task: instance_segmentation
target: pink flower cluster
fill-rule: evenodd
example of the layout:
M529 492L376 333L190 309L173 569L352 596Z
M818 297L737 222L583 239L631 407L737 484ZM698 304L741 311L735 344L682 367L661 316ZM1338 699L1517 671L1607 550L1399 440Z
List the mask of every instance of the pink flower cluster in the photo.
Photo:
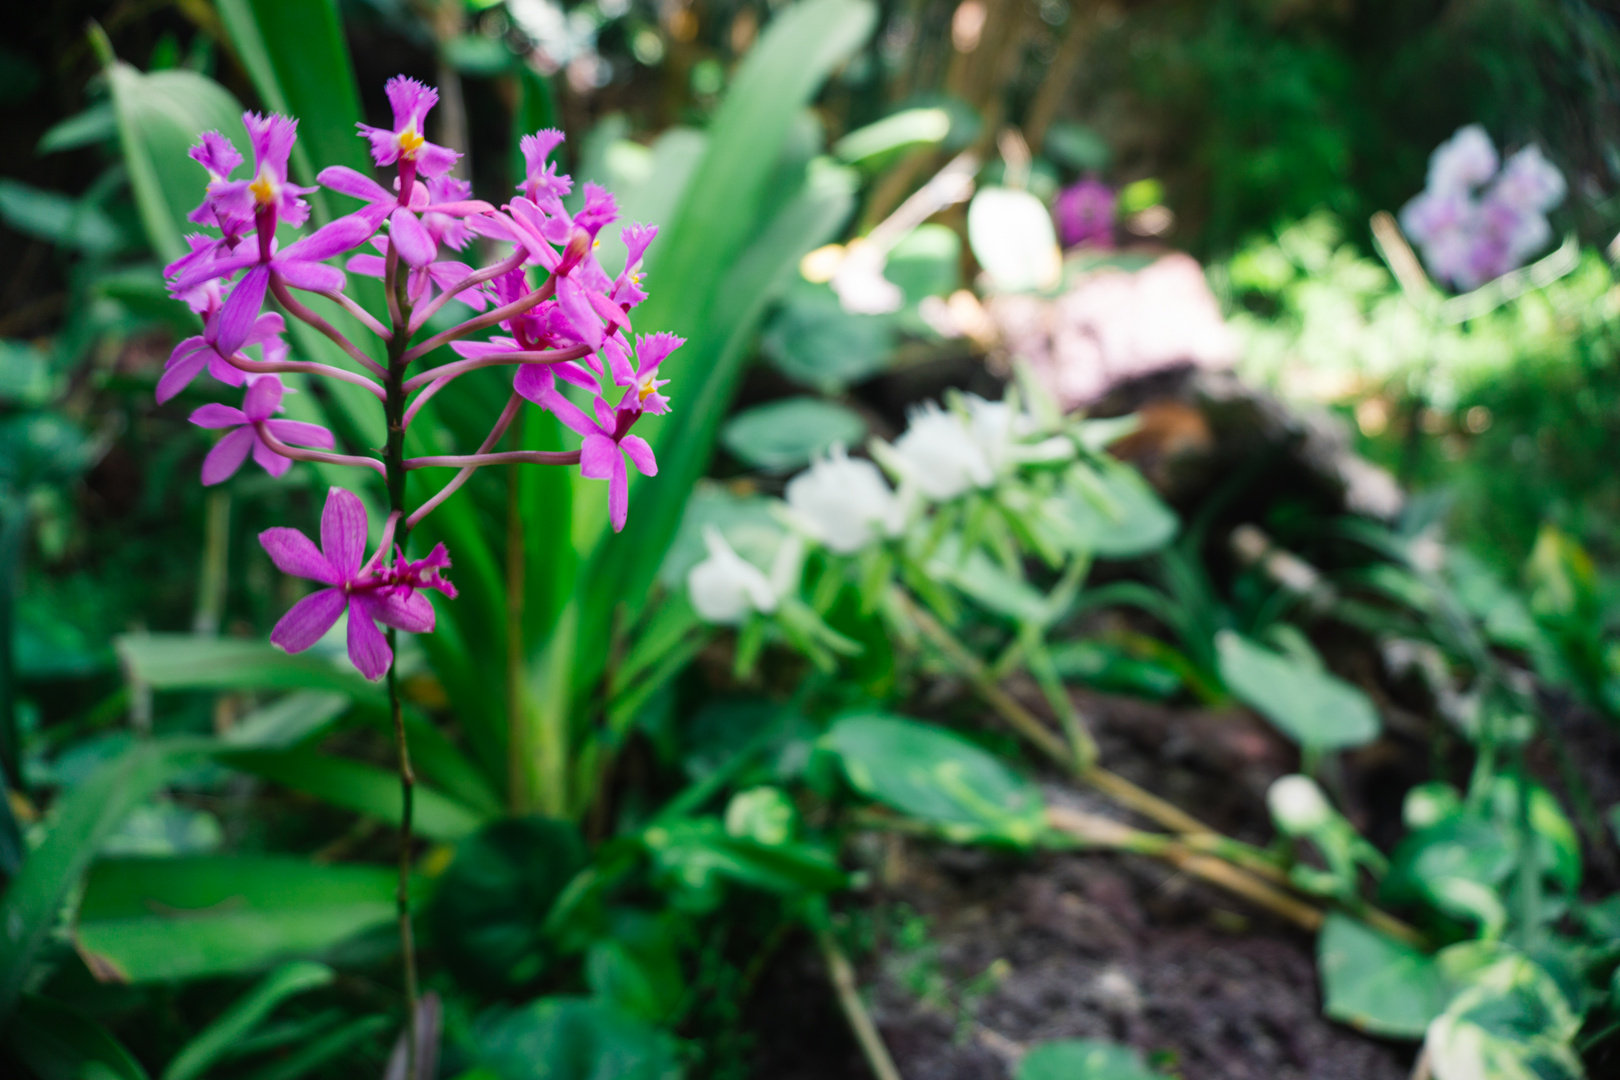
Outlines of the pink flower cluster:
M1553 233L1545 215L1562 201L1567 189L1563 175L1533 144L1518 151L1500 166L1495 146L1481 125L1469 125L1459 130L1431 155L1426 189L1407 203L1399 215L1402 228L1419 247L1433 276L1462 290L1471 290L1514 269L1547 245Z
M190 154L208 174L205 197L189 219L211 231L188 237L189 252L166 268L170 291L202 317L203 331L176 346L156 387L159 403L174 398L206 370L221 385L246 388L241 407L204 404L190 418L202 428L229 429L203 462L202 483L217 484L232 476L250 456L272 476L283 476L295 459L353 466L379 473L396 499L406 471L447 466L458 472L438 493L414 509L392 505L377 551L366 561L367 514L358 494L334 487L323 516L321 549L293 529L268 529L260 540L280 569L327 586L296 604L276 627L271 640L295 653L313 644L347 611L350 659L370 679L382 677L393 657L377 624L413 632L431 631L435 619L424 588L455 594L441 574L450 561L442 545L418 563L388 549L483 465L510 462L579 466L584 477L608 480L612 526L622 530L628 513L629 464L650 477L657 469L651 445L630 430L643 415L668 411L658 367L683 341L665 332L632 339L630 314L645 298L640 265L657 229L633 224L621 231L628 257L615 277L597 261L598 234L619 216L613 195L588 183L577 214L563 206L573 184L548 158L564 137L547 129L522 140L527 174L519 195L500 208L472 197L470 185L451 175L459 153L426 140L425 125L438 93L402 75L386 84L395 122L388 128L359 125L376 165L392 171L392 188L351 168L330 166L316 177L321 187L359 201L360 207L282 246L278 227L301 227L310 219L309 189L288 179L297 121L279 116L243 116L253 160L250 174L238 177L243 158L225 135L208 131ZM332 433L317 424L282 418L285 374L330 378L361 386L378 398L388 429L404 429L428 401L469 370L498 365L514 367L513 395L477 452L433 458L337 453ZM496 445L526 402L548 410L583 439L577 450L497 452ZM289 358L286 317L302 320L342 348L350 366ZM370 352L298 298L297 293L320 295L340 307L382 345ZM384 279L387 312L371 312L344 292L348 277L331 261L345 254L348 273ZM456 257L478 235L503 244L505 254L478 270ZM427 323L453 300L476 314L431 335ZM416 365L448 344L456 357L419 371Z

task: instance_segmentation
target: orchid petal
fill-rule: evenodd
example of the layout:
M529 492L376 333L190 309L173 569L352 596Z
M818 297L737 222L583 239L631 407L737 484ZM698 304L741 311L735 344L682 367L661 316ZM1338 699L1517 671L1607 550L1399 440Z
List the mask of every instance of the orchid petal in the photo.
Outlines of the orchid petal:
M274 527L263 531L258 535L261 546L278 569L289 575L310 579L328 585L338 585L345 579L345 575L327 559L303 532L289 527Z
M610 479L615 473L615 469L624 470L623 462L616 443L607 435L594 433L587 436L582 443L580 466L582 476L589 479Z
M269 419L280 409L284 389L280 379L272 375L255 380L244 396L242 411L248 422L256 423Z
M430 264L437 255L437 245L415 214L404 208L398 208L389 217L391 241L402 259L414 269Z
M334 486L330 488L321 518L321 547L326 558L347 578L352 577L359 569L363 560L367 535L367 518L364 506L358 496L348 490Z
M393 655L382 632L378 630L366 610L359 610L365 605L360 594L355 594L352 599L347 631L348 653L351 661L364 677L371 681L377 681L386 673L393 659Z
M204 486L212 486L229 478L241 467L257 440L255 433L251 427L240 427L225 436L213 447L205 458L201 471L201 481Z
M215 341L216 347L227 356L242 346L251 332L260 314L269 280L269 267L257 266L246 275L231 292L221 311Z
M334 436L329 430L317 424L299 421L280 419L272 419L265 422L265 426L278 440L295 446L324 449L329 449L335 446Z
M610 481L610 519L615 533L622 531L627 519L628 501L628 472L622 457L615 453L613 470Z
M271 447L255 433L252 451L253 458L270 476L280 479L291 468L292 459L283 455Z
M322 170L317 177L317 182L331 190L360 199L368 203L392 203L396 201L395 195L373 179L345 166L333 166Z
M217 403L210 403L199 407L190 416L190 422L200 427L211 429L220 429L230 427L237 427L250 422L241 409Z
M643 476L657 476L657 463L652 449L645 439L634 435L626 435L621 438L619 446Z
M270 635L271 642L290 653L301 652L315 644L335 623L347 605L345 593L339 588L327 588L300 599L277 623Z

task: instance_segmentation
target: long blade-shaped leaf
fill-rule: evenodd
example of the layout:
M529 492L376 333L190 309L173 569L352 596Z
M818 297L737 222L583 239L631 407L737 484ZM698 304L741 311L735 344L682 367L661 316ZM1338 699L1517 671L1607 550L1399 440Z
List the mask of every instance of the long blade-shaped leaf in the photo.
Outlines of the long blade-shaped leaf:
M284 1000L295 995L330 983L336 975L328 966L312 962L295 962L276 970L228 1008L206 1028L184 1046L161 1076L163 1080L191 1080L202 1075L213 1064L228 1054L232 1046L261 1022Z
M101 844L131 809L156 792L185 761L193 759L210 745L201 739L155 741L138 744L79 784L64 798L46 838L30 855L0 901L0 1020L11 1012L38 951L52 927L67 894L90 863Z

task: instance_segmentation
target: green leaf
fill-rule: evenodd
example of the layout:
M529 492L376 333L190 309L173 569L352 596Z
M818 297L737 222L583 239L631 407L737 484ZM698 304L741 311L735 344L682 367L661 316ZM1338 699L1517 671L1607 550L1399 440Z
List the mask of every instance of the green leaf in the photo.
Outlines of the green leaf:
M1449 994L1432 957L1376 931L1341 913L1330 912L1318 939L1317 952L1326 1015L1377 1036L1392 1038L1419 1038L1444 1007Z
M601 1002L582 998L555 997L540 999L515 1010L495 1010L480 1019L473 1042L477 1061L489 1069L498 1080L678 1080L681 1074L674 1052L673 1040L668 1035Z
M954 587L989 611L1023 624L1045 625L1051 618L1049 600L1019 575L1015 575L991 559L982 548L974 547L963 557L959 538L953 534L940 544L927 566L929 575Z
M864 795L939 828L956 841L999 840L1027 847L1045 830L1045 805L1037 785L1012 771L996 757L960 737L930 725L896 716L872 713L845 716L836 721L822 741L826 747L838 754L852 786Z
M123 238L118 228L99 206L55 192L42 190L12 179L0 178L0 217L17 232L93 255L111 252L123 245Z
M1344 681L1272 651L1228 629L1216 635L1219 673L1234 695L1258 711L1285 734L1303 746L1321 751L1360 745L1377 738L1380 730L1379 716L1364 693Z
M55 124L44 133L36 147L35 154L44 155L74 149L113 139L117 136L117 116L111 101L102 101Z
M507 988L533 981L548 960L543 930L548 912L562 891L587 862L587 851L577 829L570 823L539 817L499 820L458 845L455 858L444 875L431 912L436 937L448 965L464 980L478 985Z
M1064 1039L1039 1044L1033 1047L1019 1064L1015 1080L1158 1080L1159 1075L1148 1068L1134 1049L1099 1040L1081 1039Z
M235 724L222 735L221 741L229 747L248 749L289 749L322 733L350 707L350 700L345 694L317 691L298 691L286 694L238 719Z
M1179 526L1178 518L1132 467L1105 459L1094 465L1078 464L1066 473L1063 485L1043 506L1043 523L1068 551L1121 560L1141 556L1161 548L1174 537Z
M786 398L740 412L728 421L721 435L722 445L744 463L763 469L785 470L803 467L838 443L847 447L858 444L866 434L866 423L851 410L831 402L803 396Z
M968 238L974 257L987 274L996 290L1004 292L1023 292L1048 289L1058 284L1061 275L1062 261L1051 217L1045 205L1035 196L1027 191L989 186L980 189L968 207Z
M1572 1044L1582 1022L1549 974L1522 955L1509 953L1469 976L1468 983L1431 1024L1425 1042L1434 1078L1441 1080L1577 1080L1586 1074Z
M106 71L117 116L121 145L140 216L152 246L166 263L179 257L188 250L182 236L191 229L185 217L202 199L207 181L206 172L186 154L203 131L218 130L251 162L252 156L240 118L243 110L233 96L216 82L195 72L180 69L143 73L119 61Z
M776 368L789 378L827 393L837 393L847 385L863 381L887 368L897 339L893 321L884 316L848 313L829 286L796 279L789 286L781 309L772 317L762 340L764 350Z
M55 380L52 375L50 360L43 352L24 342L0 339L0 404L28 406L41 404L48 399L53 391Z
M387 702L381 687L368 682L346 664L342 666L314 653L288 655L266 641L219 638L182 634L145 634L120 636L113 643L129 676L157 690L192 689L280 689L333 691L380 706Z
M944 140L951 128L951 114L943 108L912 108L902 110L850 133L836 143L833 150L840 159L852 164L899 148L921 144L936 144Z
M596 997L635 1018L657 1023L670 1017L679 1006L687 985L669 920L636 911L622 910L612 914L608 934L591 944L586 961L586 981Z
M16 1017L5 1033L5 1047L30 1069L37 1080L149 1080L146 1071L127 1049L102 1026L70 1006L43 997L25 996L18 1005Z
M141 742L105 765L61 800L45 838L29 855L20 873L11 881L0 904L0 1019L10 1013L40 947L55 923L68 894L105 840L130 810L145 801L210 744L198 739Z
M261 750L221 752L218 759L234 768L259 776L395 826L401 818L401 793L398 772L308 749L285 750ZM453 842L474 833L485 820L484 815L419 782L414 789L413 828L419 834L431 840Z
M884 277L901 289L908 304L915 305L927 296L946 296L960 286L961 240L956 231L944 225L929 223L920 226L898 243L890 253L884 269Z
M324 956L355 935L389 925L395 915L396 872L390 868L353 865L318 865L294 858L263 856L104 860L96 865L87 883L76 930L77 945L95 967L130 982L181 980L258 970L295 958Z
M231 1005L201 1032L189 1041L172 1060L160 1080L195 1080L218 1061L230 1055L232 1048L287 998L330 983L336 974L324 965L308 962L295 962L272 972L248 993Z
M1083 172L1099 172L1107 168L1111 155L1111 151L1105 140L1093 130L1071 122L1060 121L1053 124L1047 132L1044 149L1049 156L1072 169Z
M441 47L444 59L461 73L481 77L490 77L501 73L511 68L517 59L502 39L478 35L459 35L444 42Z
M657 864L687 888L702 893L713 893L720 878L728 879L746 886L789 895L806 892L821 893L845 887L848 878L830 855L818 848L800 843L766 845L750 838L731 835L717 818L700 818L654 826L644 831L643 840Z

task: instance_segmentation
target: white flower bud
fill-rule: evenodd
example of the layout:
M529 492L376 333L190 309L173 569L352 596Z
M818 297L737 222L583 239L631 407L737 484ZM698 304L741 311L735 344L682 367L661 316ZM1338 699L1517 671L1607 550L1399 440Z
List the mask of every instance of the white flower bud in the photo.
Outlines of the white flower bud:
M710 556L690 569L687 580L691 602L698 615L707 622L725 625L740 625L754 611L768 614L777 608L778 596L763 572L740 557L730 546L718 530L711 525L704 528L704 538Z
M905 523L902 505L875 465L868 461L848 458L842 445L835 445L828 457L818 460L788 483L784 496L799 525L815 540L840 555L856 552L882 535L896 536Z
M1280 778L1271 785L1267 797L1268 806L1275 822L1282 831L1291 835L1307 834L1331 822L1334 817L1334 811L1316 782L1307 776L1292 774Z
M911 413L909 429L895 442L893 449L897 465L928 498L938 501L953 499L974 487L987 487L993 482L994 473L983 449L959 416L943 410L935 402L928 402Z

